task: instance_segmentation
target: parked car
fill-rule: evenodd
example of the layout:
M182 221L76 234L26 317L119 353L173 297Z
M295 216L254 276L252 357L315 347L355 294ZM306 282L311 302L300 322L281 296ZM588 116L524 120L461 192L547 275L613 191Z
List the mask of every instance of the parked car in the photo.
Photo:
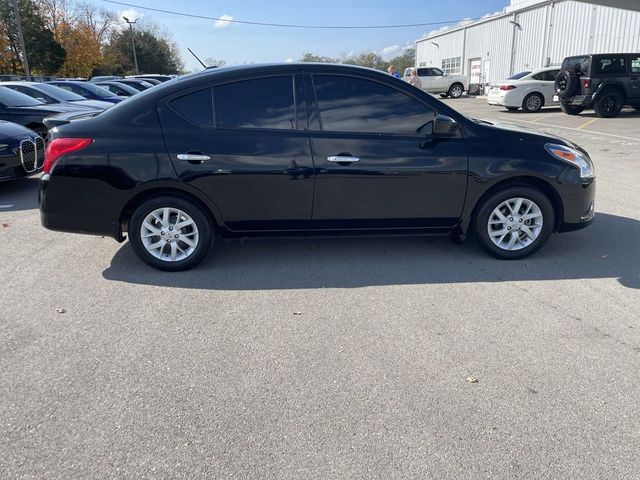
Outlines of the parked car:
M617 116L626 104L640 111L640 53L627 54L597 54L568 57L564 59L561 70L555 81L555 90L563 111L571 115L577 115L587 108L593 108L597 116L607 118Z
M129 76L126 78L136 78L145 80L149 79L153 79L161 82L162 83L172 79L176 77L172 75L152 74L139 74L141 75Z
M39 100L46 104L67 104L92 110L103 110L113 105L113 103L96 100L90 100L69 91L47 83L27 82L5 82L1 85L27 95L31 97Z
M36 173L42 169L44 162L44 141L38 134L27 128L17 124L0 120L0 181L8 180L25 176Z
M90 82L72 81L54 81L49 83L51 84L79 95L87 99L103 101L113 103L118 103L122 101L122 98L111 92Z
M483 249L501 259L521 259L540 249L553 233L587 227L594 217L595 176L592 161L584 150L569 141L544 133L467 118L432 96L386 74L355 66L320 64L237 65L188 75L154 88L92 118L61 125L51 131L39 193L42 224L48 229L108 236L122 242L126 233L136 254L146 263L161 270L185 270L205 259L215 234L228 235L372 233L449 234L456 242L472 231Z
M125 84L118 81L107 81L95 83L99 86L108 90L117 95L121 97L129 97L136 94L140 92L140 91L130 86Z
M521 72L491 86L491 88L487 96L487 102L491 105L502 106L510 110L515 111L521 108L526 112L538 112L545 106L559 105L554 99L555 89L553 84L560 69L559 67L548 67L530 71Z
M118 80L118 82L122 83L131 87L139 91L143 91L154 86L152 83L147 82L143 80L128 78Z
M47 105L40 101L29 96L0 85L0 120L3 120L17 123L33 130L44 138L47 134L47 129L44 124L43 120L48 116L67 112L88 111L84 108L68 104L63 104Z
M163 82L154 78L137 76L127 76L126 79L142 80L153 85L158 85L162 83L164 83Z
M417 67L417 74L420 79L423 91L434 94L439 94L443 97L459 98L468 88L468 81L465 75L451 75L444 73L441 69L433 67ZM414 68L410 67L405 69L403 79L407 82Z
M91 84L92 83L97 83L103 81L117 80L123 78L120 76L95 76L90 79Z

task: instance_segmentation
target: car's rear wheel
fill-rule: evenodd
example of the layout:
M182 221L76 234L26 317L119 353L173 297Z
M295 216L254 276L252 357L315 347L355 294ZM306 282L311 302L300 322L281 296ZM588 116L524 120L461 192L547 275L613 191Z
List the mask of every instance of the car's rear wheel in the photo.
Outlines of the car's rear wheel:
M597 116L603 118L611 118L617 116L623 108L624 102L624 96L616 89L609 88L601 93L593 104L594 109Z
M527 95L523 101L522 107L525 112L534 113L540 111L544 104L544 98L541 94L537 93L532 93Z
M519 110L520 107L508 106L505 108L509 111L515 111Z
M536 252L546 243L553 231L554 219L554 209L548 198L540 191L534 188L526 186L514 186L505 189L494 194L484 201L480 207L475 218L474 232L480 246L493 256L501 259L514 260L526 257Z
M159 196L146 201L135 210L130 220L128 234L133 249L140 259L156 269L168 271L178 271L190 269L202 261L209 252L212 240L212 227L208 217L199 206L188 200L173 196Z
M575 106L564 102L560 102L560 107L563 112L569 115L579 115L584 109L584 107L580 106Z
M464 91L464 88L462 84L458 83L454 83L450 88L448 92L448 95L453 98L457 98L461 97Z

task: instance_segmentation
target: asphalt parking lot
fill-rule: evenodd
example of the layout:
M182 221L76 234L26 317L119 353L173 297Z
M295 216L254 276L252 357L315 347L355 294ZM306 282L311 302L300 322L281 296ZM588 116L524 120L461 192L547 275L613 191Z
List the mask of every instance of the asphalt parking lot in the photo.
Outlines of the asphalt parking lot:
M485 255L470 241L459 247L443 239L405 238L289 239L220 241L202 267L175 275L155 271L139 262L129 246L109 239L50 232L40 226L36 202L37 178L0 184L1 293L0 328L0 478L83 478L418 478L637 479L640 466L640 237L640 112L626 110L616 119L597 119L590 111L573 118L553 108L532 115L488 106L479 98L463 98L446 102L472 116L549 131L577 142L592 154L598 175L597 219L590 229L554 236L539 254L520 262L500 262Z

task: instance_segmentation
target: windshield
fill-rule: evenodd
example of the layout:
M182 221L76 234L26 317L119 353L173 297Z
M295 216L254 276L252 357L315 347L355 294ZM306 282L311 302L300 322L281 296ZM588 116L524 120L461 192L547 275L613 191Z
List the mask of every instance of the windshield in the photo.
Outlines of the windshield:
M8 107L20 107L37 106L44 105L44 103L40 101L22 93L14 91L6 87L0 87L0 103Z
M58 87L54 85L45 84L37 85L37 89L42 91L54 97L62 100L71 102L85 100L85 98L72 92L66 90Z
M94 94L103 97L116 97L117 95L104 88L98 86L88 82L83 82L80 84L73 84L79 87L89 91ZM62 83L58 85L63 85Z
M520 79L530 74L532 72L530 71L522 71L524 72L520 72L512 76L507 78L507 80L515 80Z

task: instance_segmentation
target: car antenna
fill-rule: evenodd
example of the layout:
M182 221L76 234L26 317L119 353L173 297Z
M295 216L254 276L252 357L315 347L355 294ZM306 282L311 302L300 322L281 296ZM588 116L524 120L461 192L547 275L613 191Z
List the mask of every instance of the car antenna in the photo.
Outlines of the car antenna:
M194 56L203 67L203 68L207 69L208 68L206 64L202 62L198 56L189 48L187 48L190 53Z

